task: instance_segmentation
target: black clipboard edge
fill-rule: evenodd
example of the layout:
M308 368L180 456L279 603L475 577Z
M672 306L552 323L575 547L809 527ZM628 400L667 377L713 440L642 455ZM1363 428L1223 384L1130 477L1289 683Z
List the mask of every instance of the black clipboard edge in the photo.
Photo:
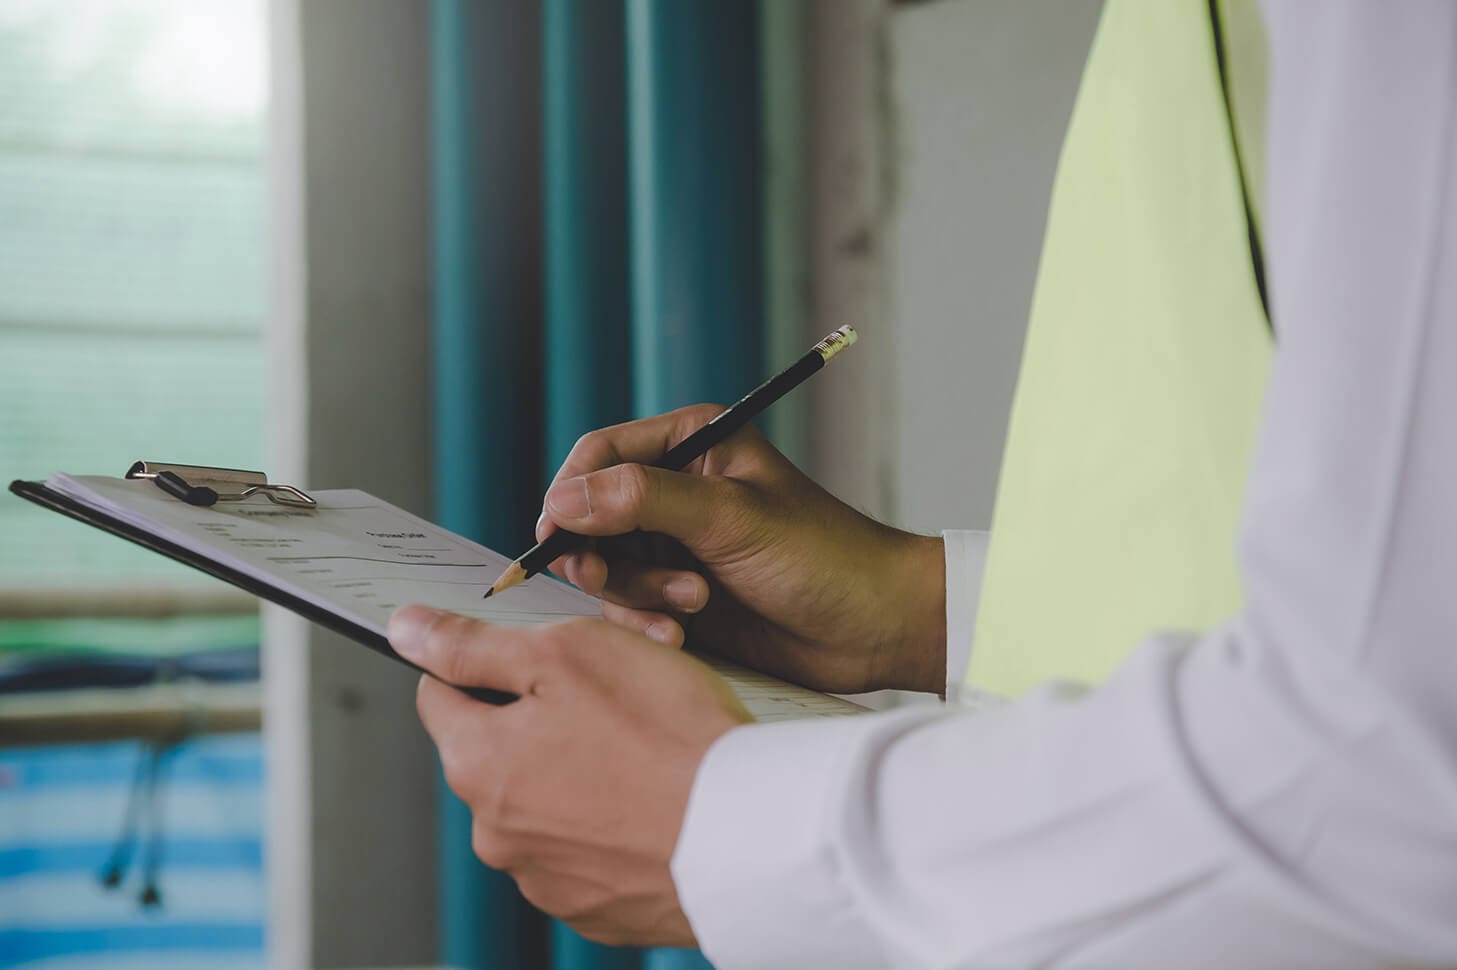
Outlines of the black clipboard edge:
M262 599L275 603L308 620L358 643L381 655L420 673L426 671L397 654L385 638L360 625L280 589L179 545L160 538L104 513L81 504L39 482L15 479L9 486L10 492L23 499L121 538L228 583ZM456 688L480 701L500 705L516 700L516 695L487 688Z

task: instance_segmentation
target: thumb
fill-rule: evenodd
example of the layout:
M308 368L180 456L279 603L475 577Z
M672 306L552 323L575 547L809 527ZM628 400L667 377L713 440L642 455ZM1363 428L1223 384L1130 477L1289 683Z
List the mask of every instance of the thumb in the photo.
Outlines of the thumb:
M684 474L637 464L621 464L557 482L546 492L546 514L561 527L580 534L595 536L619 535L639 530L665 534L694 549L722 532L724 522L740 521L749 497L743 484L727 478Z
M535 632L527 628L501 627L461 615L412 604L397 610L390 617L386 631L391 647L403 658L448 684L459 687L485 687L524 695L532 687L531 643Z

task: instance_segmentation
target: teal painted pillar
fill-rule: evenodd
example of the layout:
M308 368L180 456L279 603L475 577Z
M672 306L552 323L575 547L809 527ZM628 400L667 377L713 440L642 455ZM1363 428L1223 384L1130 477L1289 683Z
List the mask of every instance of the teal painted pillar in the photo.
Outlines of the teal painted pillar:
M635 374L634 410L642 416L701 401L732 402L765 377L764 342L762 155L758 4L667 0L627 0L633 349ZM710 966L697 951L652 950L644 957L644 970L696 970Z
M758 48L758 4L744 3L627 0L628 30L630 167L635 388L634 408L642 416L701 401L731 403L766 376L763 355L762 180Z
M546 476L553 475L577 438L588 430L630 419L632 394L629 304L625 106L625 57L623 4L604 0L545 0L543 6L545 211ZM553 970L640 970L641 956L637 949L607 947L588 941L559 921L553 921L551 939Z
M544 0L543 12L546 256L546 472L551 476L581 433L631 418L633 377L630 343L624 11L621 0Z
M526 548L539 499L540 250L539 19L536 5L528 0L434 0L432 10L433 229L435 300L435 444L436 516L443 525L499 549ZM544 967L545 928L506 876L488 870L471 854L470 815L442 783L439 820L440 944L442 963L464 970Z

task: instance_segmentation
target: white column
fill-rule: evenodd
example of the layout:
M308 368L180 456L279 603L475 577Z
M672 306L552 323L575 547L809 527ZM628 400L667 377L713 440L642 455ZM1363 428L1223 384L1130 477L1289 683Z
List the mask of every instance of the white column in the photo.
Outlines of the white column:
M431 487L428 367L431 310L428 223L428 3L423 0L270 0L271 42L272 311L269 323L269 470L280 478L314 487L360 487L428 517ZM411 672L350 642L272 608L264 613L264 666L270 966L277 967L375 967L430 963L435 951L434 754L415 718Z
M840 498L876 517L885 518L893 505L890 379L893 349L885 324L885 214L883 34L890 11L887 0L813 0L810 44L812 73L809 83L812 125L810 160L812 176L810 251L812 323L804 337L811 341L842 325L851 324L859 331L859 346L835 361L834 368L808 384L810 473Z

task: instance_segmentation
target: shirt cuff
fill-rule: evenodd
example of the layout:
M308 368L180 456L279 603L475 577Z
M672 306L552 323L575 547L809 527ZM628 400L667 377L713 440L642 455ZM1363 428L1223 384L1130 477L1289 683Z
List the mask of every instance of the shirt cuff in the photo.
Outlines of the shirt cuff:
M946 580L946 681L948 701L955 701L961 693L971 654L989 542L989 533L985 531L948 530L943 532Z
M698 770L671 866L680 901L705 955L718 970L800 967L879 968L887 965L884 954L857 912L834 845L828 840L829 814L840 799L845 757L883 717L870 715L742 726L729 731L710 748Z

